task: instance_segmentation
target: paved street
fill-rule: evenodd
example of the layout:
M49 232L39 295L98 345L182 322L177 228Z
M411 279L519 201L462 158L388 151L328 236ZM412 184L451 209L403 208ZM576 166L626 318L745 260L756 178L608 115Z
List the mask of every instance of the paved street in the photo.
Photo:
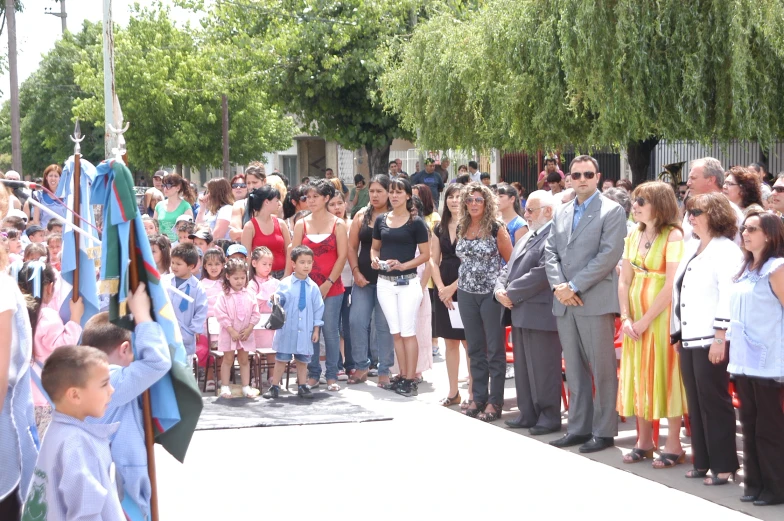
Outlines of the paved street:
M648 462L623 466L620 457L634 445L634 421L622 425L617 447L585 458L574 450L560 450L541 443L560 436L556 434L535 439L506 428L502 421L515 415L513 380L508 380L504 417L494 425L487 425L436 404L446 393L446 371L441 358L427 374L417 399L406 399L376 388L371 382L340 391L346 400L393 417L393 421L206 431L197 431L184 466L157 449L161 519L259 519L269 516L340 517L348 515L378 519L467 519L483 517L520 518L530 515L552 515L554 519L616 519L627 518L659 520L666 516L724 520L749 519L737 509L763 520L784 519L784 506L761 508L739 503L742 488L734 484L711 488L683 477L687 466L666 470L653 470Z

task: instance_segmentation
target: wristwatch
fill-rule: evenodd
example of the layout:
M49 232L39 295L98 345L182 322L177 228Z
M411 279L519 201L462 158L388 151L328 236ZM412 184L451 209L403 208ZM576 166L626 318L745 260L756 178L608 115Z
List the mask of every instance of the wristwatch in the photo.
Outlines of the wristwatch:
M724 339L718 338L714 338L714 342L720 344L724 343Z

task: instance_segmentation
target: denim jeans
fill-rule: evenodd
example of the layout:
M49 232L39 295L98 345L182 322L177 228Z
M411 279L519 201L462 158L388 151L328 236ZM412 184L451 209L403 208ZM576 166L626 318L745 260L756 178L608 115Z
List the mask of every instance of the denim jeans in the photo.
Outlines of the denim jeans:
M370 364L369 356L371 343L378 348L378 371L380 376L389 376L391 368L394 364L394 348L392 339L386 319L377 299L376 290L376 285L371 284L361 287L355 284L352 290L352 303L350 307L350 325L352 344L352 351L355 368L363 371L368 369ZM371 316L375 326L375 338L371 338Z
M340 335L344 341L344 348L345 358L341 356L339 362L339 367L348 372L354 369L356 365L353 359L351 339L350 328L350 311L351 307L350 302L351 298L352 286L345 287L345 292L343 298L340 316Z
M326 354L326 380L337 381L338 361L340 353L339 346L339 327L340 313L343 299L343 295L338 295L324 299L324 310L323 317L324 325L320 329L320 335L324 338ZM320 352L320 346L319 342L313 342L314 353L308 366L308 378L318 381L321 375Z

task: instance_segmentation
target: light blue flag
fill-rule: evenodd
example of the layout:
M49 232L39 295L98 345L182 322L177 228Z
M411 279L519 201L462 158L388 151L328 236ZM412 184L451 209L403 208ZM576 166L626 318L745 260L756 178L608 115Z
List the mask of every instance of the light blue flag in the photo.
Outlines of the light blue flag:
M83 299L85 309L81 322L82 326L99 311L100 306L97 289L97 277L95 261L101 248L97 244L73 229L73 214L67 211L65 224L63 228L63 239L61 272L63 281L63 290L60 297L65 296L60 308L60 315L64 322L70 321L70 309L69 304L73 291L73 281L76 268L76 255L79 254L79 284L78 293ZM90 233L90 237L98 238L98 233L95 227L93 211L91 203L91 186L96 173L95 167L88 161L80 159L80 207L75 210L82 218L77 220L77 226ZM74 156L71 156L66 162L55 194L64 201L68 208L74 209ZM77 239L80 245L77 250Z

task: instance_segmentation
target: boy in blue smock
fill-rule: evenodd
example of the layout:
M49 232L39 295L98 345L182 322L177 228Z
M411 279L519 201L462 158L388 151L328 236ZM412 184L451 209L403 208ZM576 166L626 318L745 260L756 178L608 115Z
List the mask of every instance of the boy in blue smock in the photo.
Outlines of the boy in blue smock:
M61 346L54 350L45 363L41 377L42 385L55 407L37 459L24 507L23 520L69 521L85 519L107 521L126 521L118 496L115 466L112 460L110 441L120 424L90 424L85 421L88 416L99 418L105 414L113 394L107 356L96 348L81 346Z
M181 333L188 360L190 364L196 353L196 335L203 333L208 313L208 304L206 292L192 272L199 263L199 251L193 243L182 243L172 249L171 254L171 268L172 276L163 284L168 284L176 288L194 300L190 302L179 294L172 291L168 292Z
M124 493L122 504L127 512L141 511L144 519L150 519L150 504L151 488L148 472L141 395L168 372L172 366L167 342L160 325L152 320L150 299L142 282L126 302L135 322L135 340L136 358L131 343L131 332L111 323L107 312L95 314L85 325L81 340L82 344L97 348L108 356L110 371L110 380L114 390L108 409L102 418L89 418L88 423L107 423L119 422L120 426L112 440L111 453L122 482Z
M276 331L272 346L276 353L276 362L273 373L273 382L280 382L283 372L293 356L296 363L299 397L309 399L314 398L307 382L307 366L313 354L313 344L319 341L319 329L323 324L324 303L318 286L309 276L313 266L314 256L313 252L308 246L298 246L292 249L290 256L293 266L293 274L282 280L272 299L278 299L286 314L286 319L283 327ZM263 394L264 398L278 398L280 390L279 385L273 385Z

